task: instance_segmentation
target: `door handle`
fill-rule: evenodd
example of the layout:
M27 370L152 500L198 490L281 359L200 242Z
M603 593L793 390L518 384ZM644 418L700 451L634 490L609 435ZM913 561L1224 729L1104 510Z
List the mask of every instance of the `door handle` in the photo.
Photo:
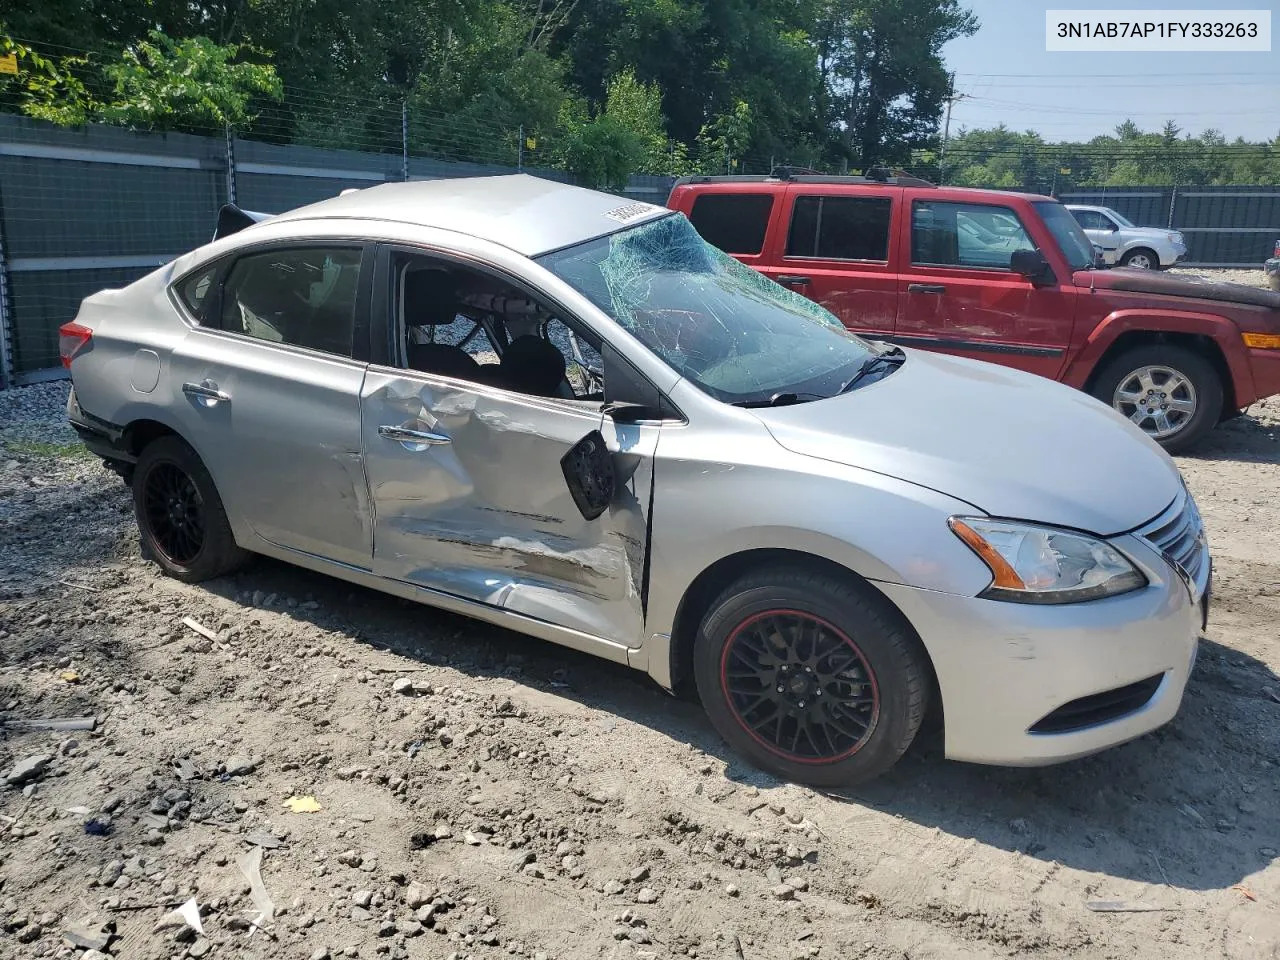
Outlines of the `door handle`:
M200 383L185 382L182 386L183 393L195 398L207 407L212 407L221 402L229 403L232 399L229 394L219 389L214 381L206 379Z
M800 275L779 275L776 279L778 283L789 285L808 285L811 281L811 277Z
M942 284L914 283L910 283L907 287L907 293L940 294L945 294L947 288Z
M391 425L380 425L377 430L380 436L394 442L400 442L410 449L433 445L451 444L451 438L442 434Z

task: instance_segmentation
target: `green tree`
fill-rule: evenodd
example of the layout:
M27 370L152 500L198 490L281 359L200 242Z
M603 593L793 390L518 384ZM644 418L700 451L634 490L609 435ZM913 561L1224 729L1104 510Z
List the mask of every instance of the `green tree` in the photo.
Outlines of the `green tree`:
M108 100L96 108L94 116L114 124L152 130L219 130L227 125L243 128L254 118L249 105L255 97L280 100L283 90L273 66L238 59L251 50L238 44L221 45L201 36L176 41L153 29L146 40L126 47L119 61L107 65L103 71L111 86Z
M938 124L951 83L941 56L942 47L951 40L976 33L979 20L956 0L825 0L819 12L816 29L820 75L819 106L826 124L847 160L865 167L874 163L907 162L913 148L929 146L936 139Z

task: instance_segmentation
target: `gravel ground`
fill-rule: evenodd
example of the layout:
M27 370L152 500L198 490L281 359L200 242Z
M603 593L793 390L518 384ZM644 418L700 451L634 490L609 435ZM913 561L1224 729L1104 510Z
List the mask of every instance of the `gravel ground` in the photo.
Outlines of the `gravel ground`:
M96 715L96 730L52 732L6 728L0 749L0 909L0 958L101 957L69 945L70 930L119 958L554 958L780 960L807 958L1103 957L1130 960L1280 957L1280 795L1280 637L1280 469L1280 399L1256 406L1179 462L1205 513L1217 559L1215 609L1183 710L1173 724L1134 743L1076 763L1039 770L991 769L942 761L936 736L925 738L887 779L839 797L778 782L739 763L693 705L665 696L638 674L549 645L262 559L233 577L194 587L164 578L139 558L126 488L72 442L61 420L64 383L0 392L0 721ZM204 933L164 918L194 897ZM1095 913L1085 903L1117 900L1149 912ZM316 812L292 812L290 798L315 798Z

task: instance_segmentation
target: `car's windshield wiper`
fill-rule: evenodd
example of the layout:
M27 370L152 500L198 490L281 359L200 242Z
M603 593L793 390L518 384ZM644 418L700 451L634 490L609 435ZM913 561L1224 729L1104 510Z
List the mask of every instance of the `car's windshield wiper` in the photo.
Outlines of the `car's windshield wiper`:
M803 402L801 398L826 399L823 395L810 393L778 392L766 399L741 401L735 402L731 405L746 408L758 408L784 406Z
M904 351L898 347L894 347L884 352L873 355L865 360L846 383L839 389L838 394L848 393L870 374L887 366L895 368L905 361L906 356Z

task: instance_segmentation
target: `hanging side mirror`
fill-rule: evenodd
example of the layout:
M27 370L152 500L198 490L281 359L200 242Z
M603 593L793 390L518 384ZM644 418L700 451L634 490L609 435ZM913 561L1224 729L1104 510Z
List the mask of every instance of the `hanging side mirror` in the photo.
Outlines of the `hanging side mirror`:
M595 520L608 508L613 499L616 481L613 459L607 447L605 439L599 430L594 430L576 443L561 459L562 472L571 495L580 512L586 520Z

